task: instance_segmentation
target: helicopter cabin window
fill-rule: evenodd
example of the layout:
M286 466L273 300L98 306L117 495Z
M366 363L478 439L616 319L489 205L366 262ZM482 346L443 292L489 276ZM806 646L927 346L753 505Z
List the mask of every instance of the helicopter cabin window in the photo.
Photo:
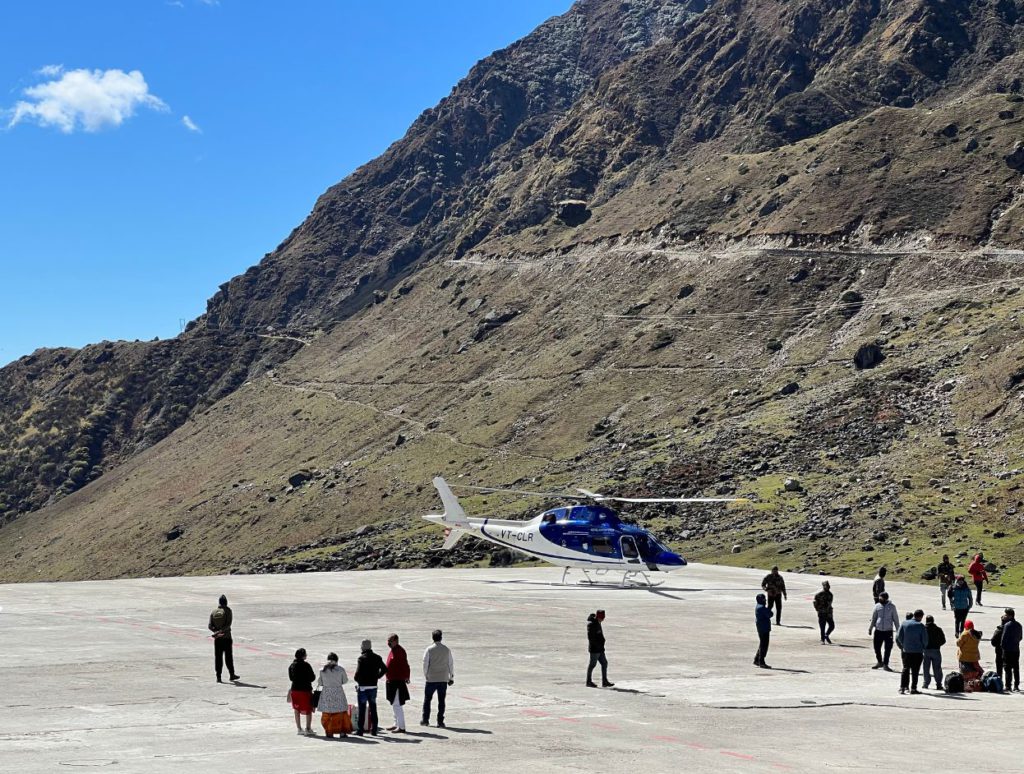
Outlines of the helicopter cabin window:
M550 513L543 516L543 524L556 524L556 518L555 514Z
M615 552L612 540L610 537L602 536L595 536L593 539L593 547L594 553L604 555L613 555Z

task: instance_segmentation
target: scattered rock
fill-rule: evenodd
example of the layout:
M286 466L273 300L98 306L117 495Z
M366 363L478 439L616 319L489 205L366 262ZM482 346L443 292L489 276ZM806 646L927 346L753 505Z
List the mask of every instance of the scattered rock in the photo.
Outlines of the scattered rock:
M859 347L853 359L854 365L858 370L874 368L885 360L885 355L880 346L876 343L869 343Z
M784 482L784 487L785 491L790 492L802 492L803 488L799 480L791 478L787 478Z
M184 533L184 527L180 526L176 526L165 534L165 540L170 541L176 540L181 537Z
M736 554L740 553L742 549L741 545L737 544L732 546L731 553Z
M1017 140L1011 153L1004 157L1005 163L1013 169L1020 171L1024 171L1024 142Z
M694 293L696 289L693 285L687 284L680 288L677 294L677 299L684 299L690 296Z
M799 384L795 382L790 382L779 389L779 394L783 396L787 396L791 395L795 393L799 390Z
M810 275L806 268L801 267L800 269L793 274L787 277L787 282L795 284L804 281Z
M313 476L312 472L307 469L302 469L290 475L287 480L289 485L294 488L297 488L312 480Z
M560 221L566 225L572 227L578 226L590 219L592 213L586 201L577 199L566 199L556 203L555 217Z
M998 114L999 119L1004 120L1011 120L1015 118L1015 112L1011 110L1001 110Z

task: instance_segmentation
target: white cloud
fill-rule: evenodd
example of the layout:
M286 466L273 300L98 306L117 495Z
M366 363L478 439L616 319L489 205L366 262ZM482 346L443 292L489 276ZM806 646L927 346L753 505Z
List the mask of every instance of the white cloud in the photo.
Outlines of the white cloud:
M202 134L201 128L187 115L182 116L182 123L189 131Z
M142 73L137 70L126 72L116 69L102 71L81 69L64 72L51 65L43 69L51 71L45 75L61 74L60 78L26 88L23 93L27 99L18 102L11 112L8 128L26 121L34 122L42 126L54 126L64 133L71 133L80 128L88 132L94 132L109 126L116 127L135 114L139 106L162 111L169 109L164 102L150 92Z
M63 73L63 65L59 64L52 64L50 65L45 65L37 71L37 74L47 77L55 77Z

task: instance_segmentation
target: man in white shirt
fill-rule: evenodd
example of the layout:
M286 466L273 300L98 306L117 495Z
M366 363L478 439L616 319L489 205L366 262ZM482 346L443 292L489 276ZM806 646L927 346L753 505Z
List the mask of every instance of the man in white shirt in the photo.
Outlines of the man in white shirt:
M454 663L453 656L449 648L442 643L442 630L435 630L432 634L433 644L425 650L423 658L423 666L425 681L425 692L421 725L425 726L429 725L432 698L436 692L438 701L437 727L441 728L445 727L444 719L446 707L446 696L447 688L454 683Z
M868 633L869 635L874 634L874 649L876 657L876 664L871 668L892 672L889 661L893 645L894 635L901 625L896 607L889 599L888 593L883 591L879 595L879 600L874 607Z

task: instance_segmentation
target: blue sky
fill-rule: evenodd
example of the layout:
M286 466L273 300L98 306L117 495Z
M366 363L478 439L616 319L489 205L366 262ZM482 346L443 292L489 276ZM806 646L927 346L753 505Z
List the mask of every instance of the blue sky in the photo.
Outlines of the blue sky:
M477 60L525 35L545 19L568 10L572 0L393 0L386 2L347 0L106 0L102 2L4 2L0 26L0 365L42 346L77 346L102 340L166 338L177 334L181 323L199 315L218 285L260 260L308 214L318 194L397 140L420 112L440 100Z

